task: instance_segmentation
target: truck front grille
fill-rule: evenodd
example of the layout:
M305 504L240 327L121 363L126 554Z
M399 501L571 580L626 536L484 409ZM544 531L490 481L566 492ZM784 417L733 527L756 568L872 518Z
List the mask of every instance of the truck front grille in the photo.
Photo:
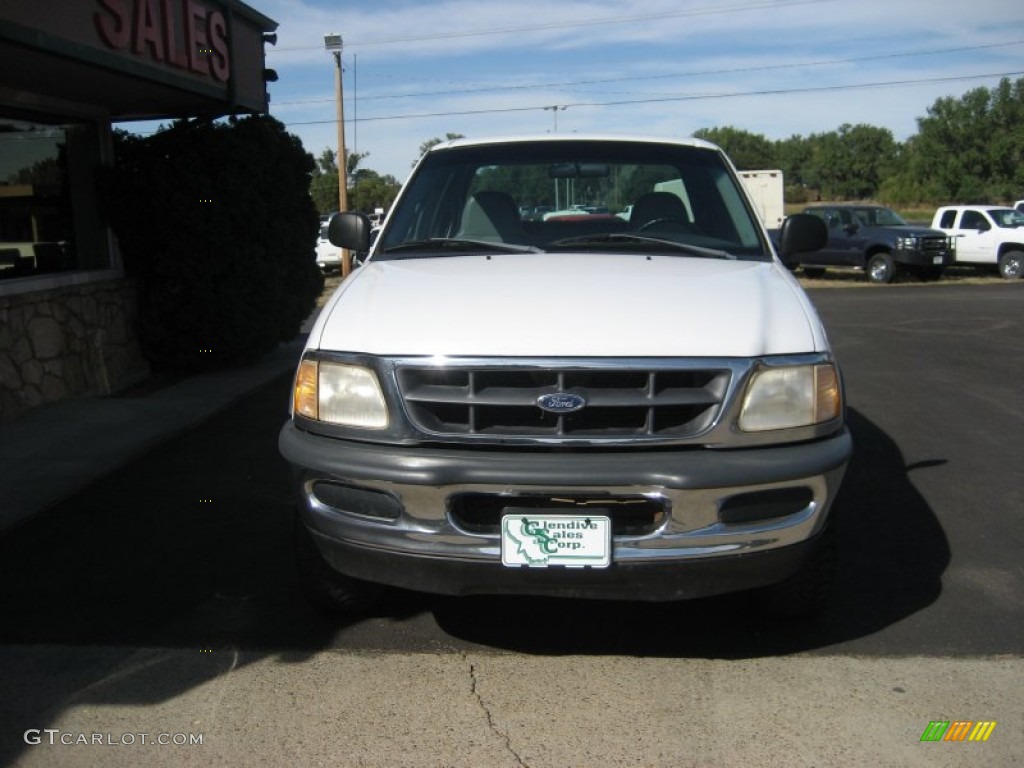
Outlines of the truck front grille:
M929 236L921 238L921 247L924 252L939 255L945 254L951 251L949 238L936 236Z
M479 436L563 439L638 438L684 438L699 434L713 425L729 385L729 369L667 369L663 370L546 368L434 367L400 367L397 372L398 386L415 427L430 434L456 437ZM557 413L542 409L538 402L544 395L567 394L582 398L585 405L571 413Z

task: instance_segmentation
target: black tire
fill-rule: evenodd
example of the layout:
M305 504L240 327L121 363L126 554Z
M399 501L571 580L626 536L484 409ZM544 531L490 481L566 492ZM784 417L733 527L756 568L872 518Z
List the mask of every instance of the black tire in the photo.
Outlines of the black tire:
M1012 250L1004 253L999 257L998 268L1000 276L1005 279L1020 279L1024 274L1024 252L1020 251Z
M895 275L895 265L890 254L883 252L872 255L868 260L865 267L866 273L870 282L877 284L886 284L892 281Z
M804 276L811 279L818 279L824 276L826 271L825 268L817 267L802 267L802 271Z
M829 528L820 537L815 547L798 571L784 581L758 590L755 594L759 613L769 618L788 619L813 618L829 603L835 582L837 555L836 535Z
M299 580L304 596L318 611L331 616L349 616L365 614L381 602L387 590L384 586L356 579L339 573L326 562L320 553L311 534L296 512L294 523L294 550Z

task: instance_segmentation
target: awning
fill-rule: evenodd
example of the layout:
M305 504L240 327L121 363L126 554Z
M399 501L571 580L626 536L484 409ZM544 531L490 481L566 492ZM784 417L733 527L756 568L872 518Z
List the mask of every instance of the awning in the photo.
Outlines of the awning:
M104 118L114 121L266 112L267 102L263 35L276 29L277 23L236 0L4 0L0 14L0 72L0 107L6 112Z

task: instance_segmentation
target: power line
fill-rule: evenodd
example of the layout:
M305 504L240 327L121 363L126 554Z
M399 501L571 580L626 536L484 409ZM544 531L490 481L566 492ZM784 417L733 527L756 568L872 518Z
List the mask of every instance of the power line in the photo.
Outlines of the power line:
M362 97L361 101L424 97L443 95L455 95L524 90L603 84L742 73L754 71L762 71L829 66L879 60L958 53L997 48L1024 44L1024 39L1006 42L922 51L893 53L869 56L802 62L795 62L758 66L678 72L663 74L624 76L619 77L518 85L500 85L377 96ZM278 106L299 104L332 102L332 98L277 102Z
M566 103L564 107L595 107L618 106L760 96L785 95L800 93L828 92L905 86L947 82L956 82L1024 75L1024 71L972 75L868 83L781 89L771 89L743 92L712 94L682 95L611 101ZM359 122L369 122L440 117L523 112L541 110L551 106L547 104L529 106L396 115L359 118ZM335 123L335 120L286 122L293 126Z
M397 38L386 38L351 42L346 40L345 48L385 45L506 34L597 26L697 16L782 8L792 6L835 2L835 0L769 0L760 2L750 2L729 6L716 6L683 11L631 16L612 17L600 19L582 20L454 32L442 32ZM268 53L284 53L311 50L321 50L323 45L311 45L307 46L287 46L271 49Z

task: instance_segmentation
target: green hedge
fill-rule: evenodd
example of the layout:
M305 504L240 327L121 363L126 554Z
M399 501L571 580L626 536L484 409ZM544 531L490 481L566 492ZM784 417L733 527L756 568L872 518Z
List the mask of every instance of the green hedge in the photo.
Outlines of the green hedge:
M139 333L143 351L157 370L201 370L253 360L296 335L324 286L314 252L319 219L308 190L315 161L279 121L265 115L219 122L182 120L145 139L118 132L115 141L115 165L105 176L102 195L107 217L118 238L128 274L139 284Z

